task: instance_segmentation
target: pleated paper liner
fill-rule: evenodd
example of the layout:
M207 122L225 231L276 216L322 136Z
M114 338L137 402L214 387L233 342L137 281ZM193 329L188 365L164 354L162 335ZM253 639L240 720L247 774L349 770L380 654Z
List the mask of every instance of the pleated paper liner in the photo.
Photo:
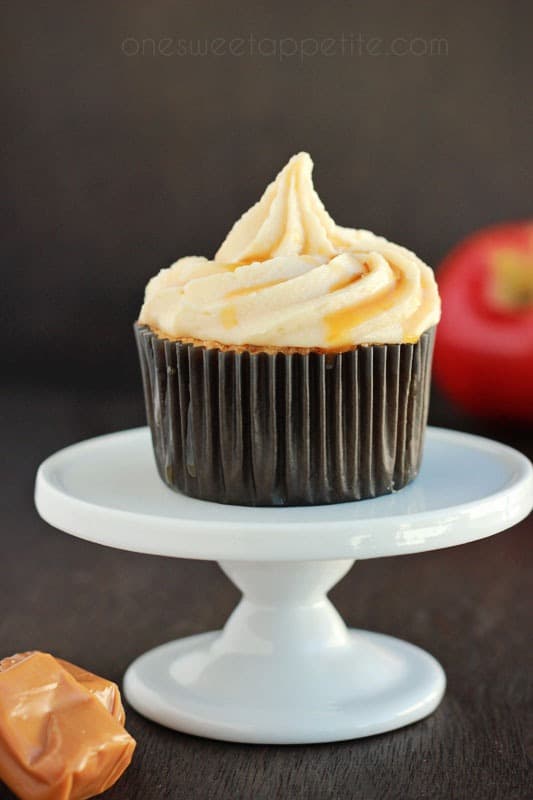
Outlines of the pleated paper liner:
M275 354L221 350L159 338L148 326L134 326L141 364L147 413L159 475L168 486L196 498L223 503L260 506L318 505L370 498L399 490L418 475L427 417L434 329L425 332L416 344L360 346L344 353Z

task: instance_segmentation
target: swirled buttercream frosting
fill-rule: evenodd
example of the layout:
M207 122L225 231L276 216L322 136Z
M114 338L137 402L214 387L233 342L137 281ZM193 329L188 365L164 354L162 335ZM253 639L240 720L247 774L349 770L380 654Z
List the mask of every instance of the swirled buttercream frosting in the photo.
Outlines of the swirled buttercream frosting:
M440 316L440 302L433 271L412 252L366 230L339 227L330 217L315 190L312 179L313 162L307 153L299 153L292 158L268 187L259 201L236 222L212 260L196 256L182 258L149 280L139 320L164 337L213 342L231 346L246 345L340 350L363 344L386 344L416 342L422 333L437 323Z

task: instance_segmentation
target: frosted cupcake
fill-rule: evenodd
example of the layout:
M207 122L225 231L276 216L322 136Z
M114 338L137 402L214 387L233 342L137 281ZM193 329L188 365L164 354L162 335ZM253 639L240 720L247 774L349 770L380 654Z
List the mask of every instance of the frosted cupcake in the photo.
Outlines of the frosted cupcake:
M311 158L304 152L292 158L259 200L233 227L213 259L185 256L150 280L136 328L147 411L159 473L167 486L195 497L225 503L275 506L334 503L373 497L401 489L418 474L426 424L434 330L440 316L440 303L433 271L409 250L366 231L340 227L330 218L313 187Z

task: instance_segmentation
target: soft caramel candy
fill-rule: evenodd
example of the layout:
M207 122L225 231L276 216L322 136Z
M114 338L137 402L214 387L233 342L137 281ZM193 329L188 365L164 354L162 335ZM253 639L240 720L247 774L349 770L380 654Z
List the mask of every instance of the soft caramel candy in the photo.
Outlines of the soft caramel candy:
M67 670L76 680L76 681L84 686L100 700L104 706L122 726L125 722L125 714L121 699L119 688L115 683L92 673L67 661L57 658L57 662Z
M117 685L42 652L29 652L0 661L0 777L21 800L87 800L103 792L115 783L129 765L136 743L123 727L124 713Z

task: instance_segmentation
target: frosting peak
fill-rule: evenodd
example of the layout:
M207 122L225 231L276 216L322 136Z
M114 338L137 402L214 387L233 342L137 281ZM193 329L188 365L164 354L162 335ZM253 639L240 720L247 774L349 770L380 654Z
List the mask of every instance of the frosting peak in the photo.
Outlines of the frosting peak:
M439 321L440 303L432 270L411 252L367 231L340 227L329 216L314 188L312 178L313 163L308 153L302 152L292 157L265 191L260 200L237 221L211 261L201 257L182 258L149 281L139 321L172 338L189 338L235 345L340 349L360 344L415 342L423 332Z
M313 163L308 153L300 152L291 159L267 188L259 201L253 206L236 222L215 256L215 261L232 262L263 261L276 256L311 255L332 256L344 247L354 243L352 237L345 236L347 232L337 226L324 207L314 188L312 179Z

